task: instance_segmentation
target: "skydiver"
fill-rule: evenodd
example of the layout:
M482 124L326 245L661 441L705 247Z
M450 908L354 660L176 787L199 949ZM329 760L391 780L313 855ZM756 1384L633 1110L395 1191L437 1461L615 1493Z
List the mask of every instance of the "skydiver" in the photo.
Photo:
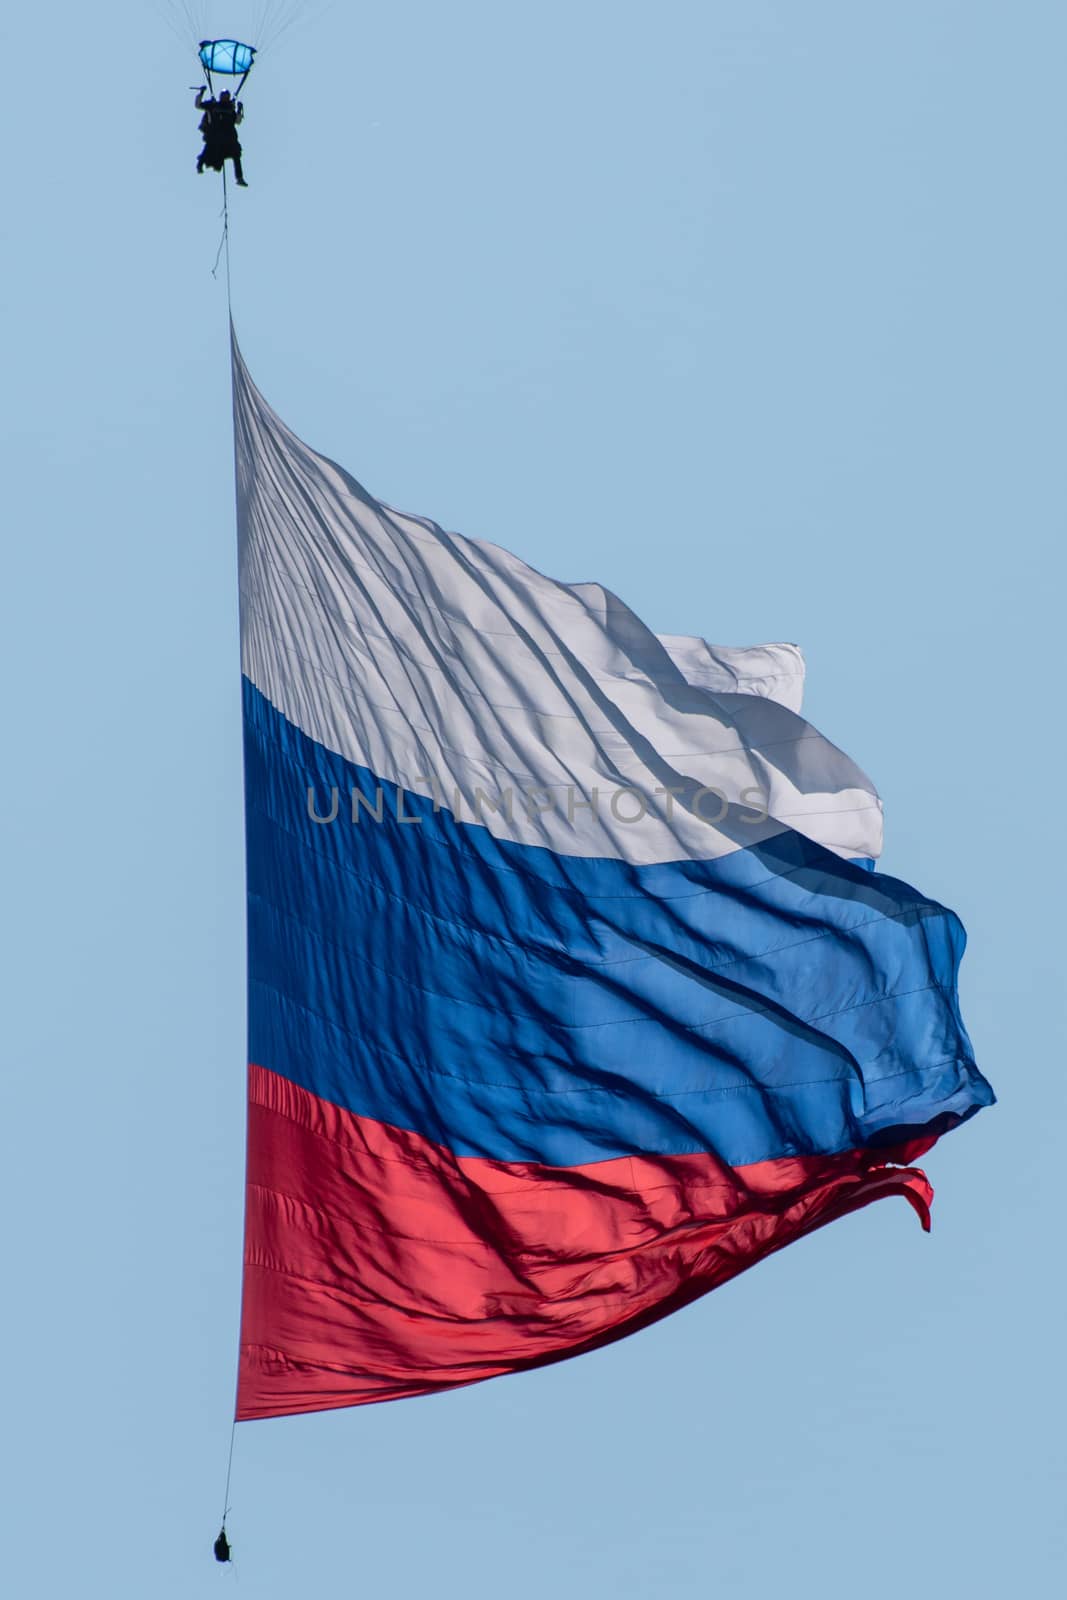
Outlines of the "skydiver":
M243 121L243 104L232 99L229 91L223 90L217 99L204 100L205 88L201 87L196 93L195 108L204 112L199 127L204 139L204 147L197 161L197 171L201 174L206 166L221 172L227 159L232 159L236 184L247 187L242 168L242 148L237 135L237 126Z

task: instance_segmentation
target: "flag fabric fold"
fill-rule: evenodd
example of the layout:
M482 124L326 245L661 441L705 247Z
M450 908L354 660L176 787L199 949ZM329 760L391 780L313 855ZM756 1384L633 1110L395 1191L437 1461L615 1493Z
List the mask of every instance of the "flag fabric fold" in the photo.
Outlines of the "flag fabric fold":
M913 1163L940 1135L993 1099L976 1067L955 999L963 932L952 912L868 866L881 850L881 805L868 777L800 716L803 662L791 644L742 650L654 632L600 585L555 583L503 550L389 509L289 431L257 392L233 343L244 700L249 929L249 1165L238 1417L262 1417L432 1392L587 1351L657 1319L815 1227L887 1193L904 1193L926 1222L931 1191Z

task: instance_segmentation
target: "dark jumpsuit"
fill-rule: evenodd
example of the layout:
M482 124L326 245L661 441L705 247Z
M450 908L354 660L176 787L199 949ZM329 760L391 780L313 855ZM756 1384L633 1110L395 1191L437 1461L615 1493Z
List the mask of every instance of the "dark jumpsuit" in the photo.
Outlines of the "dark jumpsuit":
M197 170L202 172L205 166L222 172L225 159L232 159L235 178L239 186L245 183L242 166L242 148L237 135L237 127L243 118L243 109L239 103L231 100L221 102L214 99L203 100L203 89L197 93L196 107L203 110L200 129L204 139L204 146L197 163Z

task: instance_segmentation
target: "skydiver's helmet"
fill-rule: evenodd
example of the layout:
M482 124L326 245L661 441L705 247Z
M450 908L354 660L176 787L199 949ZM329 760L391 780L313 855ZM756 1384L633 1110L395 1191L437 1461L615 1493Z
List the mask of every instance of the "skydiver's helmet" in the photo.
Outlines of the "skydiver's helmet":
M219 96L219 104L230 104L231 100L231 96L229 90L222 90Z

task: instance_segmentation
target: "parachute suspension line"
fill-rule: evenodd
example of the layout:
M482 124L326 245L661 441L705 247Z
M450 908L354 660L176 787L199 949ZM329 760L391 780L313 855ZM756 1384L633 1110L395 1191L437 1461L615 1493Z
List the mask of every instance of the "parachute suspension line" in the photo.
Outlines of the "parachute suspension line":
M200 27L200 14L204 8L200 6L194 7L192 0L180 0L182 10L184 14L190 37L199 38L202 31Z
M229 237L228 202L227 177L225 163L222 169L223 198L222 219L223 224L221 237L212 272L213 278L217 277L220 261L225 255L225 274L228 309L232 311L231 296L231 275Z
M231 1428L224 1500L224 1509L219 1533L214 1543L213 1549L216 1561L222 1563L231 1561L232 1557L226 1530L226 1522L230 1507L230 1490L237 1422L235 1416Z
M230 1491L233 1465L237 1422L235 1393L234 1415L231 1426L224 1495L224 1506L220 1529L213 1545L213 1554L218 1563L229 1563L233 1560L226 1530L226 1523L230 1508ZM220 258L225 254L225 274L228 318L232 330L232 305L227 176L225 162L222 169L223 202L222 217L223 225L222 236L212 272L212 277L217 277Z
M258 29L257 42L261 48L271 48L287 30L297 24L305 24L321 15L324 10L329 10L336 0L328 0L327 4L308 11L305 0L261 0L256 17Z

